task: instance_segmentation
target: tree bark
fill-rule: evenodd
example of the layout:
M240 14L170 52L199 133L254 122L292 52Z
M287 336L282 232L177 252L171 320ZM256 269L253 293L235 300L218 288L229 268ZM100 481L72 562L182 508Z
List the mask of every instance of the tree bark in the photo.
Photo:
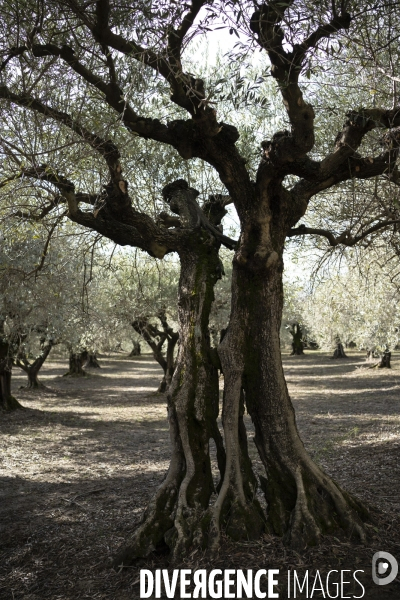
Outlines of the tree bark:
M387 351L382 354L380 363L378 364L378 368L391 368L391 352Z
M291 355L304 355L303 333L301 328L298 323L294 323L291 327L289 331L292 336L292 350Z
M210 343L208 321L211 307L214 297L213 288L219 276L218 248L214 244L205 244L198 235L192 235L179 253L181 261L178 301L178 312L180 331L180 342L176 366L167 395L169 424L172 449L172 458L167 476L148 507L129 547L123 550L114 561L116 565L126 565L160 547L168 547L175 557L179 557L191 545L206 547L213 535L210 525L212 514L209 507L211 497L215 490L212 474L208 440L212 437L216 443L218 467L222 478L225 470L225 453L217 422L219 407L218 368ZM229 519L228 506L224 518ZM236 435L238 427L236 420Z
M224 410L232 416L239 405L241 388L244 389L247 408L254 423L256 433L255 442L266 472L266 479L261 479L268 506L267 524L271 531L284 537L287 543L297 547L317 543L322 534L342 529L349 535L357 535L362 539L366 539L362 519L367 516L363 507L332 480L309 457L300 438L296 424L294 410L288 393L282 366L279 335L283 305L282 273L283 269L283 241L279 252L272 252L266 261L240 261L237 254L234 264L232 288L232 311L228 332L219 348L224 370L226 394Z
M134 341L136 342L133 342L133 347L129 355L130 358L133 357L141 355L141 347L139 342L138 341Z
M42 351L38 357L31 364L25 355L18 356L16 360L16 365L26 372L28 377L28 383L27 388L32 389L38 389L44 386L39 380L38 376L39 372L47 358L54 344L53 342L50 342L42 346Z
M1 336L2 331L0 329L0 410L6 411L10 411L23 408L11 393L11 389L12 359L9 352L9 345L6 339Z
M348 358L344 350L343 344L339 341L341 340L337 340L335 349L332 357L333 359Z
M84 351L79 353L76 353L71 351L69 357L69 371L63 376L73 376L77 377L86 375L85 371L83 370L83 366L87 360L88 356L88 352Z

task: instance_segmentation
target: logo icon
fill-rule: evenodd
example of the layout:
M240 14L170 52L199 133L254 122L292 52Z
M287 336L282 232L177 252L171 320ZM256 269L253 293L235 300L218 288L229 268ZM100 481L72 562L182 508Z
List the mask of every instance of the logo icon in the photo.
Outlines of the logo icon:
M398 571L398 564L395 558L388 552L381 551L374 554L372 561L372 577L375 584L380 585L386 585L392 582L397 577Z

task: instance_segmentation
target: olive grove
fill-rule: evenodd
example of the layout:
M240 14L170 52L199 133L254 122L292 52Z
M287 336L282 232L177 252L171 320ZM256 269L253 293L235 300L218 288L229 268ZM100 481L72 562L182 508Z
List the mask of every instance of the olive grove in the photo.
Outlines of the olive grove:
M178 294L179 354L167 395L172 454L168 474L149 505L134 536L115 560L124 564L166 545L176 557L191 545L218 548L222 530L234 539L255 539L265 530L284 536L286 542L297 547L318 542L323 534L338 531L366 540L368 513L359 501L340 488L308 455L300 438L283 373L279 337L283 304L283 255L287 240L311 237L331 246L373 246L377 239L396 239L400 220L397 201L400 112L397 84L399 6L397 2L274 0L259 5L249 0L121 3L113 0L19 1L5 0L0 10L1 54L0 102L2 110L1 139L5 158L0 182L4 209L25 219L61 215L119 245L139 248L158 260L177 252L181 266ZM215 286L223 271L219 253L220 245L234 251L229 325L217 349L210 342L209 321ZM237 42L219 69L202 64L200 52L189 54L196 36L214 35L227 30ZM266 473L259 480L267 502L267 512L257 498L258 481L250 461L243 417L245 406L255 426L255 442ZM223 234L221 222L232 204L241 226L238 241ZM209 451L210 438L215 439L221 483L214 488ZM224 374L223 437L218 427L218 369ZM203 164L207 186L200 186L199 164ZM148 180L143 175L150 163L154 175ZM248 114L255 115L258 125L252 129ZM207 191L200 205L198 189ZM24 197L24 209L14 206Z

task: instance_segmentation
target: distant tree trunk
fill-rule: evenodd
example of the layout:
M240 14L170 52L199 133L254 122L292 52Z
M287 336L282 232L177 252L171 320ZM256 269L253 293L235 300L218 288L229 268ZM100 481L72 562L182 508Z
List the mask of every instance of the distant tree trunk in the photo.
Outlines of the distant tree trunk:
M141 355L141 346L139 342L138 341L134 341L132 350L129 355L129 357L133 357Z
M301 327L298 323L294 323L291 327L289 331L292 336L292 350L291 355L304 355L303 333Z
M158 317L162 323L163 329L167 335L166 367L164 376L165 382L165 389L168 389L171 383L175 368L175 364L174 351L177 343L179 339L179 333L173 331L173 329L169 326L167 322L165 310L162 310L158 315Z
M38 357L30 364L28 360L25 355L18 356L16 360L16 365L26 372L28 377L28 383L27 387L31 389L37 389L44 386L39 380L38 377L39 372L47 358L53 346L53 342L50 342L45 345L42 345L42 351Z
M167 341L167 347L166 358L163 362L164 366L165 364L164 376L158 388L157 392L162 393L168 390L171 383L173 374L175 369L174 352L175 347L180 335L176 333L172 336L168 336Z
M90 369L101 368L101 366L98 361L97 358L96 353L88 353L88 357L84 365L85 370L86 369Z
M0 359L0 409L6 411L12 411L21 408L23 408L20 404L11 393L11 383L12 363L11 359Z
M3 323L0 322L0 410L9 411L15 410L19 408L23 408L11 393L12 358L9 355L9 345L2 335L3 332L2 327Z
M378 363L378 368L391 368L391 352L387 351L385 351L381 357L381 360L379 364Z
M149 317L142 317L137 319L132 322L132 326L136 332L143 337L152 350L154 359L159 363L163 370L164 374L157 391L159 393L163 393L168 390L174 371L174 349L179 338L179 334L173 331L167 322L165 309L162 309L156 316L162 322L163 330L159 330L156 326L149 322ZM167 342L167 351L165 358L162 349L166 340Z
M345 353L343 345L340 341L338 341L332 357L333 359L344 358L348 358L348 357Z
M27 374L28 376L28 383L27 387L30 389L37 389L45 386L39 381L38 376L38 372L30 369Z
M71 351L69 357L69 371L63 376L85 376L86 374L84 370L83 371L83 366L87 360L88 356L88 352L84 351L79 353L76 353Z

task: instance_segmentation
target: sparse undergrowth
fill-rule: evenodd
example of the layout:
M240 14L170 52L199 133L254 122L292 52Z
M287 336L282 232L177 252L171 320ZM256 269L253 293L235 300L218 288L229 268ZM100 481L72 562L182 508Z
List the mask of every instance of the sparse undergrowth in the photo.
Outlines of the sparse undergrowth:
M134 530L143 509L165 474L170 459L164 396L154 393L162 370L147 355L134 360L102 359L102 373L88 378L62 378L65 364L59 360L45 365L41 378L46 387L38 391L17 389L24 381L23 375L15 377L13 393L28 410L1 415L0 528L0 600L77 600L84 599L125 600L139 597L138 568L171 568L167 555L155 556L119 573L111 569L112 558ZM301 434L308 451L344 488L374 507L375 524L366 546L354 545L339 538L326 538L323 544L303 552L287 550L278 537L265 536L257 542L234 544L226 541L212 563L199 551L191 550L182 562L183 568L278 568L285 573L290 568L300 570L365 569L366 598L400 598L400 584L395 583L376 592L371 583L371 557L375 551L386 550L399 557L400 461L399 360L395 354L391 371L360 369L363 361L360 355L350 354L350 360L340 363L321 353L311 352L302 357L285 357L285 368ZM257 470L262 468L252 443L249 450Z

